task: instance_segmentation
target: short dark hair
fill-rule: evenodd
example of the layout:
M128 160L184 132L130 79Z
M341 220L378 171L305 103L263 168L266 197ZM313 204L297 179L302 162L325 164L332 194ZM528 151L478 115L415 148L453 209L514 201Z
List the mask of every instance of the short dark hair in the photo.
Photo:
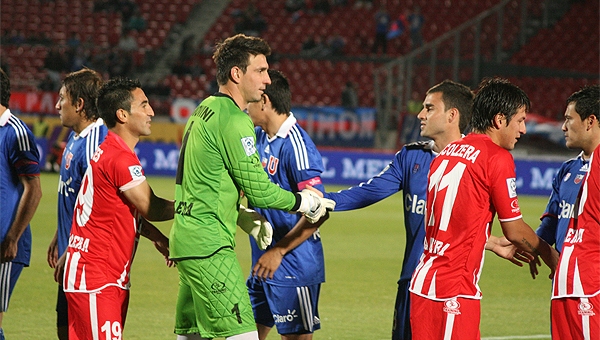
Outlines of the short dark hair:
M525 92L517 86L504 79L495 77L493 78L485 78L480 84L479 89L474 97L473 110L471 121L472 128L478 132L484 132L493 126L494 117L498 114L504 115L506 119L507 125L520 108L524 107L526 112L529 112L531 104L529 99Z
M284 114L289 115L291 108L291 93L288 80L286 76L281 72L277 70L268 69L268 74L271 80L271 84L267 85L264 93L268 96L271 101L274 110L279 114Z
M87 119L94 120L100 117L96 105L96 99L103 82L101 75L97 72L88 68L83 68L83 69L68 74L63 81L63 85L71 98L71 102L74 106L81 97L84 101L84 113Z
M575 110L583 120L593 115L600 121L600 85L596 84L592 85L586 86L580 90L572 94L567 100L567 106L571 103L575 103Z
M131 103L133 99L133 91L138 88L142 88L139 81L121 77L120 77L109 80L101 87L98 94L97 102L97 106L100 116L104 121L108 128L113 128L117 124L116 113L120 108L131 113Z
M240 68L245 73L249 64L250 55L261 55L270 56L271 49L265 40L258 37L253 37L242 34L238 34L225 40L217 45L213 55L213 59L216 65L216 78L219 85L224 85L229 81L231 69L236 66Z
M429 89L426 94L442 92L442 100L444 104L444 112L455 107L459 112L459 127L461 132L464 132L467 128L471 120L473 101L474 95L470 88L464 85L447 79Z
M10 85L10 81L8 76L2 68L0 68L0 105L4 106L4 107L8 108L8 104L10 99L11 94Z

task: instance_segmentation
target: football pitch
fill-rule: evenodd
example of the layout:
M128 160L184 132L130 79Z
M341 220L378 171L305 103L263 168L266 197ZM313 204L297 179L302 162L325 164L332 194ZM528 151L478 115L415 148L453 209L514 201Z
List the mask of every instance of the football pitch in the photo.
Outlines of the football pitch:
M322 286L319 310L322 328L314 334L314 339L371 340L390 339L395 298L405 242L403 222L402 198L400 193L370 207L356 211L332 213L331 217L321 228L326 264L326 281ZM480 283L483 294L480 332L483 339L549 339L549 313L551 281L547 278L549 271L545 266L536 280L532 280L526 267L520 268L490 253L486 251L486 259ZM56 207L58 174L42 173L43 197L32 223L33 247L31 266L24 269L13 294L8 312L4 316L3 327L7 340L26 339L55 339L55 306L57 286L53 279L53 270L47 265L46 256L47 248L56 230ZM131 298L124 334L124 339L173 339L174 312L178 285L177 269L165 267L163 259L148 240L141 239L131 274ZM520 202L525 221L536 228L547 201L546 197L520 196ZM174 177L150 177L148 181L158 195L168 198L174 197ZM250 252L247 235L238 230L236 251L243 268L250 271ZM156 223L167 236L172 222ZM280 339L274 328L267 339ZM496 236L502 233L496 223L492 231ZM343 187L329 186L328 190L338 190Z

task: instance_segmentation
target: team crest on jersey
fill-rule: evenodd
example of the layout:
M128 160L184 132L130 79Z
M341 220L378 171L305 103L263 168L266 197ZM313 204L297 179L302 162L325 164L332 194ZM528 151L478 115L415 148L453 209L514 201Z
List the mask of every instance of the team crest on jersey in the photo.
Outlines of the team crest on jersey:
M509 198L513 198L517 197L516 186L516 179L514 178L510 178L506 179L507 186L509 197Z
M450 314L459 315L461 314L460 310L460 303L456 300L448 300L444 302L444 304L443 311Z
M250 137L243 137L241 140L242 145L243 145L246 155L249 156L254 155L252 154L256 153L256 149L254 141L254 139L251 135Z
M66 161L65 168L66 169L68 170L70 168L70 164L73 158L73 154L70 151L66 150L64 151L68 154L66 154L65 161Z
M132 179L137 179L143 177L142 167L139 165L133 165L135 166L131 166L128 168L130 172Z
M583 180L584 176L583 174L579 174L575 177L574 182L576 184L578 184Z
M266 167L267 171L270 175L275 175L276 171L277 173L278 162L279 164L279 159L273 156L270 156Z
M578 306L578 314L584 316L594 316L595 314L593 311L593 305L589 302L584 302L582 301Z
M417 164L414 164L412 171L413 175L414 174L418 172L420 168L420 164L416 163Z

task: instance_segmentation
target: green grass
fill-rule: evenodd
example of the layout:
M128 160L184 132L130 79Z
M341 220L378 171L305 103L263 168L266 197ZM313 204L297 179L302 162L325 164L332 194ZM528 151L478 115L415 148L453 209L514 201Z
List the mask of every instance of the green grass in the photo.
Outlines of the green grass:
M323 284L319 309L323 328L315 334L314 339L377 340L390 338L394 303L405 241L403 229L401 195L394 196L363 210L334 214L321 230L325 250L327 283ZM519 268L488 252L480 284L484 297L482 301L481 333L483 337L518 336L549 334L549 313L550 281L546 278L550 271L542 267L540 277L534 281L529 276L527 268ZM15 289L9 310L5 315L3 324L7 339L55 339L55 300L57 286L53 279L53 271L46 263L46 249L56 229L57 175L44 173L42 179L44 196L33 221L33 250L31 266L24 270ZM161 257L147 240L141 240L132 271L131 301L124 334L125 339L174 339L173 331L174 313L178 282L176 269L166 267ZM535 227L548 199L544 197L520 197L525 220ZM174 179L166 177L150 177L149 182L157 194L166 197L174 197ZM244 269L250 269L250 252L246 234L238 233L236 252ZM167 235L170 223L156 224ZM274 329L268 339L280 339ZM498 236L501 232L496 224L493 231ZM328 190L339 190L332 186Z

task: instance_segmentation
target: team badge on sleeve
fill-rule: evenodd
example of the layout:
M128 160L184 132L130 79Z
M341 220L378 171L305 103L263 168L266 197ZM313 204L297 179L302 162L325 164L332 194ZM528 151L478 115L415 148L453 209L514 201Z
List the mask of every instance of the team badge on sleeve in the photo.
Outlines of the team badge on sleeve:
M246 155L249 156L254 155L252 154L256 153L256 149L254 139L251 135L250 137L243 137L241 140L241 142L244 148Z
M514 178L510 178L506 179L507 186L509 197L509 198L513 198L517 197L516 186L516 179Z
M142 167L139 165L134 165L136 166L131 166L128 168L130 172L132 179L138 179L142 177L143 177Z

